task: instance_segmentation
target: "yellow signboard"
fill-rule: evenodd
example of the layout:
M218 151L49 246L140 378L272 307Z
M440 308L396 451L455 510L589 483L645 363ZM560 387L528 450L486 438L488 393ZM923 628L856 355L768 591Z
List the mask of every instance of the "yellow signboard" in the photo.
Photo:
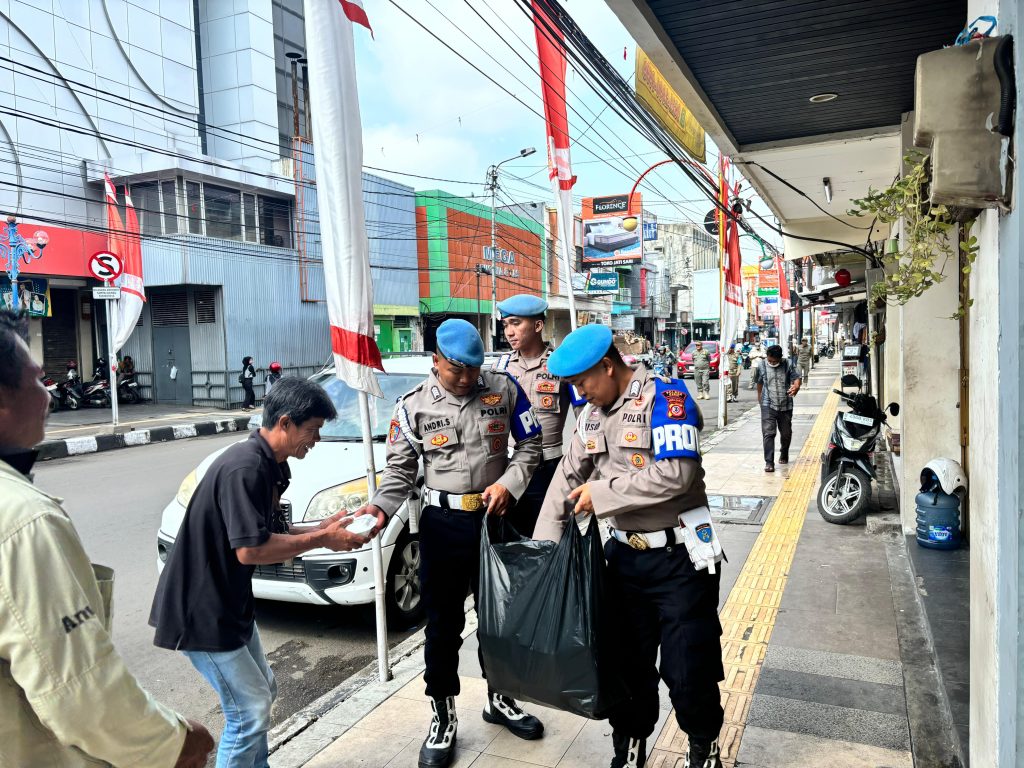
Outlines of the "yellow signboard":
M647 55L638 46L636 53L635 91L638 98L661 123L698 162L705 162L705 132L683 101Z

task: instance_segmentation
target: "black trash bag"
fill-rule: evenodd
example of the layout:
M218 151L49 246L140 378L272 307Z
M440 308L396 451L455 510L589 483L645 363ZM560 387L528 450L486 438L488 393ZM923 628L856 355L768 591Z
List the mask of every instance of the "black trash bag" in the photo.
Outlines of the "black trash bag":
M585 535L572 520L559 543L522 538L503 518L489 518L481 537L481 565L478 611L478 638L489 687L505 695L595 719L607 718L608 710L628 696L624 682L611 666L608 650L613 644L604 590L605 563L597 524L592 515Z

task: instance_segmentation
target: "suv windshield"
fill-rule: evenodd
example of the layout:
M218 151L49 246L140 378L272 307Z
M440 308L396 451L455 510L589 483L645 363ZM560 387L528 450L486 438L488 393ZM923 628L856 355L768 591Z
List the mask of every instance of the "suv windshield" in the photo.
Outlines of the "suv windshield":
M311 380L325 389L338 412L338 417L326 423L321 430L321 436L324 441L362 441L362 433L358 396L358 392L329 372ZM426 378L421 374L377 374L384 398L369 397L369 403L374 440L382 440L387 436L396 400Z

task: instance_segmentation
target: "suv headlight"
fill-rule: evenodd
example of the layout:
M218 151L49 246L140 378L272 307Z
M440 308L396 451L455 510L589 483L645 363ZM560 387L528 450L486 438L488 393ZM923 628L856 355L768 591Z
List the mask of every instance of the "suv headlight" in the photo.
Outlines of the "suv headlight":
M314 522L325 519L343 510L353 512L367 504L369 499L368 484L366 478L363 478L325 489L314 496L310 502L302 518L302 522ZM379 483L381 475L379 473L377 477Z
M177 503L183 507L187 507L193 495L198 483L196 470L192 470L181 483L177 492L176 499Z

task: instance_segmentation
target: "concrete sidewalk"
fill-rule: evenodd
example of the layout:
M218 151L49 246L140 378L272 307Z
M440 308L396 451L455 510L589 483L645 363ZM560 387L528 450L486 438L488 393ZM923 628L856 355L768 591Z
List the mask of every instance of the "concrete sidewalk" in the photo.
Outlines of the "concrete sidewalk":
M84 408L74 411L62 410L52 413L47 420L45 440L37 447L40 460L51 459L179 439L211 435L226 432L246 430L250 418L262 410L249 412L192 406L166 405L144 403L133 405L119 405L119 423L117 427L111 426L111 409Z
M792 464L765 475L758 412L754 409L713 439L703 459L721 538L730 560L723 568L721 611L726 678L721 685L726 721L721 740L725 764L773 768L819 765L855 768L911 766L910 732L886 547L862 525L843 528L826 524L818 515L814 501L819 475L818 457L826 442L838 402L830 392L839 366L827 360L809 378L796 403ZM414 765L430 719L430 706L423 693L421 648L396 664L394 681L367 684L282 744L279 738L270 763L276 768L353 766L399 768ZM608 765L612 755L610 725L541 707L527 707L546 723L545 737L526 743L480 718L487 690L476 660L475 616L470 612L461 659L462 693L457 701L460 723L456 766L479 768L591 767ZM661 719L649 745L649 767L682 768L687 743L677 727L663 686Z

